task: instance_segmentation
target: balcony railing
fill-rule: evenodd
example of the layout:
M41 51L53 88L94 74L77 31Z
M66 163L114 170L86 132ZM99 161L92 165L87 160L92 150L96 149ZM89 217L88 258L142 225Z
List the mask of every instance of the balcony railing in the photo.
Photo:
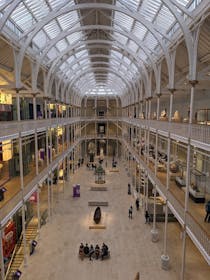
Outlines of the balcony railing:
M125 140L126 139L122 140L123 143L129 151L136 159L142 166L143 168L147 170L149 179L156 184L159 192L162 193L163 197L167 198L169 207L171 206L171 210L182 225L183 225L184 221L184 214L185 210L183 205L176 199L170 191L171 190L167 190L165 185L161 183L161 181L157 178L152 170L148 168L147 164L141 159L137 152L133 149L129 143L129 142ZM190 214L187 211L186 216L186 228L189 235L194 242L197 246L204 257L208 263L209 265L210 263L210 241L209 234L202 229L201 227Z
M149 127L154 130L158 130L161 135L161 131L165 134L170 133L172 138L180 138L179 140L187 141L188 138L202 144L202 143L206 145L204 148L210 150L210 126L204 125L180 123L169 122L152 120L145 120L125 118L120 118L114 117L112 118L104 118L103 121L122 121L129 124L134 125L138 127ZM34 133L34 130L40 131L44 130L48 127L54 127L52 126L71 124L83 121L89 122L96 121L101 121L101 119L93 116L94 117L78 118L64 118L41 120L32 120L24 121L16 122L18 121L10 122L1 122L0 139L11 138L17 138L20 131L24 137L25 135Z

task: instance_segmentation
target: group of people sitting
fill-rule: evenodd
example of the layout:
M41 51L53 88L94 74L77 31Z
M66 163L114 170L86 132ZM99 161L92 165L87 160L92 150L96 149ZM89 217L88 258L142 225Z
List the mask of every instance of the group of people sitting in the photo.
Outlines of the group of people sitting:
M104 243L103 242L101 249L98 244L94 248L92 244L89 247L87 243L86 243L85 247L83 243L81 243L79 249L79 256L82 260L85 257L89 257L89 260L92 260L92 257L95 257L97 259L101 258L102 261L105 257L109 257L109 255L110 255L108 246Z

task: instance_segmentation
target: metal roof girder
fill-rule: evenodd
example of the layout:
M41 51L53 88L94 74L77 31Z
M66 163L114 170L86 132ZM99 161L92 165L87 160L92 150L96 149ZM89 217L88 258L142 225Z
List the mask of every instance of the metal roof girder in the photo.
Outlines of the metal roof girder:
M115 72L115 69L110 68L106 70L108 70L110 72L114 74L120 78L121 78L122 81L127 85L125 86L129 88L129 80L128 82L127 78L123 77L120 75L119 74L116 70ZM87 74L93 71L92 70L91 68L89 71L86 70L82 72L78 75L71 81L70 80L69 89L83 74ZM103 71L106 69L104 67L99 67L94 70Z
M77 63L83 61L81 60L85 60L89 58L105 58L109 59L109 58L121 63L134 74L133 69L132 68L132 72L129 68L130 64L129 66L125 61L121 61L119 58L110 56L111 55L98 54L94 54L96 55L90 55L80 58L82 59L78 58L77 58L74 63L72 63L61 71L65 72L70 68Z
M53 71L55 66L57 68L61 66L65 61L62 61L59 56L53 63L49 71L49 73ZM83 48L79 49L74 46L73 50L74 49L76 49L77 52L88 49L100 47L99 48L105 47L101 45L93 45L91 46L84 46ZM101 42L105 44L113 44L113 41L101 40L90 40L86 42L88 43L90 42L92 43L97 42ZM137 60L138 58L137 63L134 59L134 57L132 57L132 61L130 57L129 58L129 60L136 65L137 69L139 69L140 72L141 70L141 69L139 65L141 61L140 60L137 56ZM63 56L67 55L65 54L70 50L71 52L71 48L68 49L62 53L60 54ZM121 46L121 45L114 43L114 47L115 45L120 48ZM112 49L121 53L118 49L112 48ZM57 63L60 59L60 63L57 64ZM129 51L131 50L127 49L127 53ZM132 53L130 51L129 55ZM107 49L107 46L106 47ZM128 55L127 56L128 58Z
M84 26L78 27L72 30L67 30L69 31L62 32L56 37L52 40L51 39L50 44L48 44L46 49L47 50L43 49L44 50L38 62L40 65L44 58L47 54L50 49L55 46L56 43L70 35L77 32L81 31L85 31L91 29L99 29L111 31L116 31L114 32L120 33L124 35L137 44L145 53L148 57L149 57L148 53L143 45L141 45L142 42L138 40L138 38L132 34L124 30L115 30L113 27L101 25L88 25ZM152 64L153 62L152 57L151 60ZM110 35L115 39L114 36ZM81 42L84 43L85 45L85 42ZM77 41L80 42L80 40Z
M75 10L84 9L105 9L117 11L127 15L128 16L135 19L146 27L153 35L156 38L160 45L166 57L167 62L169 63L168 59L167 50L167 49L160 36L161 32L158 27L141 17L138 16L140 15L136 12L132 12L132 13L123 8L114 6L114 5L105 4L97 3L88 3L86 4L79 4L75 5L72 7L64 7L66 8L55 12L53 11L49 13L47 17L37 23L35 28L34 29L30 34L21 48L20 53L20 67L22 68L23 59L25 54L25 52L31 41L36 34L48 23L55 18L63 14L67 14L67 13ZM171 40L164 34L161 35L165 37L169 40Z
M12 3L5 13L3 15L1 19L0 20L0 31L1 31L6 23L10 16L18 5L21 3L21 0L15 0L11 1Z
M139 58L140 57L137 57L135 53L131 52L133 51L131 50L126 47L123 47L127 50L125 51L128 52L137 62L136 64L139 69L141 67L137 64L141 62ZM48 82L49 82L50 76L52 73L52 66L49 70L47 78ZM120 44L116 42L114 42L110 41L110 44L114 44L112 43L116 44L117 43L117 47L119 44L120 48L121 46ZM103 41L107 44L108 41L106 40Z

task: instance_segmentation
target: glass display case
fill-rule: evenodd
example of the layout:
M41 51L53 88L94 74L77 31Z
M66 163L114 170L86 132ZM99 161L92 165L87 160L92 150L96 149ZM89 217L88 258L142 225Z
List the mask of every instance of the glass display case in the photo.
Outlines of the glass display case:
M105 182L105 171L100 164L96 169L95 172L95 183L100 184L106 183Z
M197 111L197 123L200 124L210 125L210 109L201 109Z

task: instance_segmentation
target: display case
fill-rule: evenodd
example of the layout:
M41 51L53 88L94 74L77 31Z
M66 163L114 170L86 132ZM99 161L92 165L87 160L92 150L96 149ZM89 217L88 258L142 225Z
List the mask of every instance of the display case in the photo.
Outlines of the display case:
M201 109L197 111L197 123L200 124L210 125L210 108L208 109Z
M105 182L105 171L100 164L96 169L95 172L95 183L100 184L106 183Z

